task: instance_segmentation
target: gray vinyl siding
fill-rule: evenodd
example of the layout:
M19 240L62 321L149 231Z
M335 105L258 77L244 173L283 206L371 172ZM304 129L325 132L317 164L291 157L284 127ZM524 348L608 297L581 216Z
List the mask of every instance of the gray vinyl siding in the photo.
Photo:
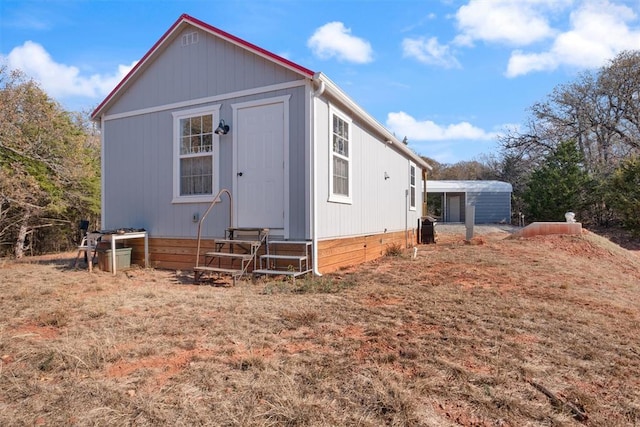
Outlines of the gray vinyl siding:
M467 192L467 203L475 206L475 224L485 224L505 222L510 224L511 212L511 193L507 192Z
M352 204L346 204L327 201L330 195L331 181L329 174L330 150L329 104L320 100L315 100L315 120L317 151L316 163L317 185L317 205L318 239L325 239L373 234L398 231L415 228L421 207L421 190L419 186L420 169L416 166L416 211L409 211L405 191L409 189L409 161L390 147L383 141L354 119L351 130L352 194ZM385 171L389 175L390 179L384 180ZM340 110L344 114L349 116L349 111Z
M207 207L199 204L172 204L173 190L173 120L170 112L161 112L124 119L108 121L105 127L105 138L107 142L104 148L105 164L108 166L103 175L106 204L103 208L105 221L104 227L108 229L125 227L146 228L153 237L196 237L198 225L191 220L194 213L202 214ZM216 208L207 224L208 234L223 235L217 231L222 229L228 221L228 202L223 198L223 204ZM221 162L221 177L228 167ZM221 147L221 158L225 150Z
M104 137L106 142L103 153L107 167L103 174L106 203L104 207L105 228L133 227L146 229L155 237L196 237L198 225L192 221L193 213L203 214L207 207L208 203L172 203L173 191L173 124L171 110L105 121ZM305 87L291 89L226 100L222 102L220 117L232 117L231 104L286 95L291 95L289 102L290 119L289 124L289 198L290 238L306 238L305 221L308 210L305 204L305 183L304 176L305 154ZM220 140L219 187L232 189L232 139L230 133ZM215 207L206 222L206 228L202 231L204 236L221 236L228 225L228 199L223 195L223 202Z
M114 114L228 93L301 79L300 75L246 50L212 35L193 28L187 28L166 44L166 48L160 52L142 73L130 81L129 85L106 114ZM198 31L199 35L198 43L182 47L182 34Z
M104 204L103 208L104 228L146 228L152 237L194 238L197 234L197 223L192 220L194 214L203 215L209 203L173 203L173 112L208 105L196 104L177 109L141 114L136 113L122 118L108 119L109 115L169 104L212 95L222 95L213 105L220 105L219 115L231 128L230 134L220 137L218 188L233 189L233 141L232 104L289 95L289 237L295 239L308 237L307 223L308 209L305 202L306 122L308 107L305 101L307 86L303 86L225 99L224 94L246 89L267 86L289 80L300 80L301 76L248 52L200 31L200 39L198 44L181 48L180 36L146 69L106 113L103 129L103 152L105 168L103 172ZM222 196L222 202L213 208L201 233L206 237L221 237L229 223L229 204L227 196Z

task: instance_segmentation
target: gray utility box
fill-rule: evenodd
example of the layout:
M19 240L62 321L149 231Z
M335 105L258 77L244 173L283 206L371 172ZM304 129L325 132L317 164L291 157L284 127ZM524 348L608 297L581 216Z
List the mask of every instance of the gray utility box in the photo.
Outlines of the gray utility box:
M116 248L116 270L122 270L130 268L131 264L131 254L132 248L128 247L122 247L120 248ZM98 260L98 265L101 271L112 272L112 252L111 248L99 247L97 248Z

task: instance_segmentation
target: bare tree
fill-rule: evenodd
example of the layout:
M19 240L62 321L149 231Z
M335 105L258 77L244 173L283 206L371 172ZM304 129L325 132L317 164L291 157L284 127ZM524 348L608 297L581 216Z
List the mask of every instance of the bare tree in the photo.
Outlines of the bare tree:
M523 131L509 133L501 139L504 155L524 160L531 171L543 168L550 157L561 144L574 143L581 158L581 166L589 176L589 203L592 222L607 223L612 213L605 200L609 199L605 193L609 187L605 185L614 172L625 159L640 154L640 51L621 53L597 72L587 72L579 76L575 81L556 87L546 99L530 107L530 118ZM514 197L518 193L514 186Z
M575 141L584 161L584 166L589 173L608 175L622 159L640 151L640 52L623 52L596 73L590 72L584 73L574 82L556 87L544 102L535 103L530 109L531 116L524 132L507 134L501 141L504 148L511 153L531 158L534 162L547 156L563 141Z

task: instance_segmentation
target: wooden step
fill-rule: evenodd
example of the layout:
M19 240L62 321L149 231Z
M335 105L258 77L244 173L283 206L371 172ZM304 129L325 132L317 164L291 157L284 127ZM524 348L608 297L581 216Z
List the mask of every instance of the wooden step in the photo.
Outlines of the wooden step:
M260 246L262 242L259 240L250 240L228 239L215 239L214 242L216 244L234 244L241 245Z
M242 270L233 269L229 269L216 267L198 266L199 267L194 267L194 271L203 272L213 273L217 273L234 275L240 275L242 274Z
M253 255L249 254L242 254L223 252L206 252L204 257L213 258L223 258L240 259L244 261L248 261L253 259Z
M289 244L294 245L311 245L312 242L303 240L299 241L293 240L269 240L269 244L272 245L276 245L281 244L285 245Z
M267 243L267 253L260 255L260 268L253 272L256 274L275 275L286 275L294 278L305 274L312 270L309 269L310 250L312 242L304 240L269 240Z
M269 235L269 228L253 227L228 227L227 231L229 235L234 235L238 232L241 234L248 234L265 235Z
M289 260L293 260L302 261L307 259L307 255L282 255L262 254L264 255L260 255L261 259L272 259Z

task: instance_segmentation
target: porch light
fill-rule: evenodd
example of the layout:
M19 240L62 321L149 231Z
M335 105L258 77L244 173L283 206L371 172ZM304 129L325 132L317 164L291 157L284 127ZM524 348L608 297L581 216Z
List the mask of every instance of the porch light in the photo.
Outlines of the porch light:
M220 120L219 125L215 131L213 132L216 134L220 135L224 135L228 133L230 128L229 127L225 122L224 120Z

